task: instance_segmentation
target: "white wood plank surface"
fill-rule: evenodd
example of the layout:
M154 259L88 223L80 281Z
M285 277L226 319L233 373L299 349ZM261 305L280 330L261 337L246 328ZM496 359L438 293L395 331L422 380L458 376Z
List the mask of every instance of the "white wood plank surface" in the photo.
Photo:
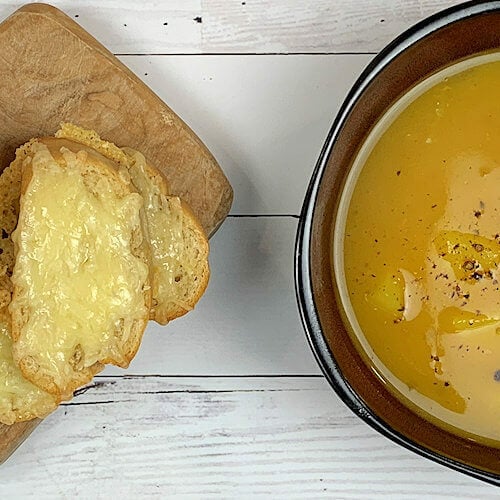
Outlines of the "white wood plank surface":
M32 494L37 498L191 498L195 499L252 498L287 498L371 499L387 497L401 499L443 498L498 499L498 488L483 484L428 461L388 441L351 414L338 400L322 378L116 378L98 377L96 385L48 418L0 471L0 491L11 493L13 499Z
M65 11L113 52L138 54L157 53L292 53L377 52L396 35L423 18L444 8L461 2L446 0L335 0L276 0L271 3L266 0L176 0L136 2L129 0L51 0L51 4ZM7 0L0 3L0 18L4 18L25 2Z
M337 110L352 84L372 57L367 55L347 56L332 55L322 56L289 55L285 56L186 56L124 57L120 58L184 119L203 140L215 156L226 173L235 191L232 214L299 214L308 181L322 146Z
M303 52L311 53L360 52L377 52L392 39L395 33L402 32L422 18L459 2L438 0L359 0L355 1L349 0L288 0L232 2L221 0L214 2L208 1L203 3L206 11L204 17L206 24L203 29L203 51L223 53L232 52L276 52L280 53Z
M194 311L164 327L151 323L147 329L140 349L126 373L131 374L233 375L265 374L318 374L319 370L310 351L300 322L295 299L293 279L293 253L297 220L292 218L260 218L228 218L211 242L211 262L212 274L208 289ZM123 369L108 367L106 373L123 374Z

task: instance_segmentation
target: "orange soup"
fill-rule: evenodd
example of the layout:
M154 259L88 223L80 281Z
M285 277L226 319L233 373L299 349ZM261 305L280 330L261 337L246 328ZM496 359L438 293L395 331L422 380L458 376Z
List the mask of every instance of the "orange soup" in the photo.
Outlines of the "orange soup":
M340 204L338 229L334 237L334 266L343 304L352 327L353 335L366 359L391 390L409 405L435 423L470 439L500 447L500 56L499 52L476 57L453 66L429 78L414 88L392 107L374 128L355 160Z

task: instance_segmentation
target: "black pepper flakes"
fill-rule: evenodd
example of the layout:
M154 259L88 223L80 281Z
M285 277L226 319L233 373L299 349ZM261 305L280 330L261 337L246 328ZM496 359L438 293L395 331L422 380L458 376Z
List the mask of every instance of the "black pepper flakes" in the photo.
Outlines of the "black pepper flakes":
M473 261L467 260L469 261L465 261L462 267L463 267L463 269L467 271L471 271L475 269L475 264Z

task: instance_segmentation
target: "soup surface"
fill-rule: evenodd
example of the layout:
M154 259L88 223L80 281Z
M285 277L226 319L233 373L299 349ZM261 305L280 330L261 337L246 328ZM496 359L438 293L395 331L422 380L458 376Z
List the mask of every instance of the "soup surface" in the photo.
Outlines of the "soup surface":
M395 105L376 126L357 157L346 186L339 214L346 222L335 235L337 276L344 304L356 337L374 369L399 396L436 423L468 438L500 446L500 143L500 52L463 62L430 78Z

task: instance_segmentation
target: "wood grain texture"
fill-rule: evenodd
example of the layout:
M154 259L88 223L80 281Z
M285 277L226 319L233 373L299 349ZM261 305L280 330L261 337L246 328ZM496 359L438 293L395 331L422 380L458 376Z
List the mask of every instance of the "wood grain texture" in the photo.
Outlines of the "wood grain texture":
M113 52L118 53L148 54L223 53L298 53L377 52L398 34L423 18L447 7L458 4L461 0L274 0L271 6L268 0L191 0L177 1L173 0L140 2L109 0L105 2L94 0L79 2L71 0L52 0L51 3L65 11ZM0 17L5 17L23 2L7 0L0 3Z
M328 1L278 0L269 5L264 2L226 2L222 0L216 2L208 1L205 16L206 25L203 31L203 47L205 51L221 53L235 52L301 53L377 52L392 39L395 34L404 31L419 20L458 2L438 0L395 0L389 2L382 0L346 0Z
M173 194L179 195L187 201L208 233L212 233L220 224L229 210L232 199L231 187L210 152L182 120L128 69L73 21L56 9L45 5L31 4L19 10L0 26L0 57L3 63L0 69L3 89L0 99L1 116L0 125L0 167L4 168L12 159L15 147L34 136L51 135L62 121L70 121L98 131L105 139L138 149L156 166L166 174Z
M146 498L300 498L369 499L386 496L399 499L443 498L480 499L498 499L498 489L447 470L393 444L371 429L345 408L322 378L186 378L140 377L114 378L98 377L90 388L44 421L31 437L0 470L2 496L26 496L35 491L38 498Z
M0 424L0 465L14 452L39 424L40 420L36 419L31 421L19 423L14 425L8 425Z

